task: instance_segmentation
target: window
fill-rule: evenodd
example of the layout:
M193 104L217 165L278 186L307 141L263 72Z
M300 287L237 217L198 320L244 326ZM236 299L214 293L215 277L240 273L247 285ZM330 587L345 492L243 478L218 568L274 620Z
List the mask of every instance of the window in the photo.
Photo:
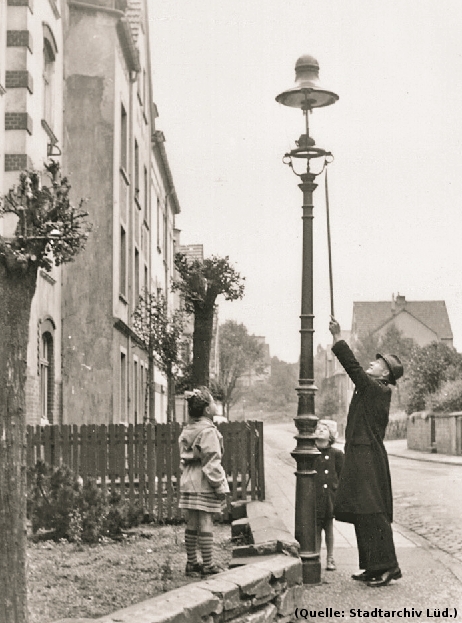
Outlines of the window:
M148 168L144 167L144 219L148 224L148 203L149 195L148 178L148 174L147 169Z
M164 260L166 262L168 262L168 206L166 201L165 210L163 216L163 234L164 240L163 239Z
M126 384L127 379L126 360L126 355L123 351L120 354L120 422L126 422L127 393L127 389Z
M53 338L51 333L47 331L42 334L40 344L40 358L39 365L40 387L41 418L53 425L53 391L54 387L53 362Z
M140 255L138 249L135 249L134 266L135 275L134 276L134 307L138 306L140 291Z
M149 280L148 273L148 268L146 264L144 267L144 289L145 293L147 293L149 289L148 288L149 285L148 280Z
M53 113L54 105L54 80L55 68L56 48L53 37L48 34L48 29L44 37L43 46L43 118L51 129L53 129L54 117Z
M157 219L157 245L159 252L160 250L160 242L161 238L160 233L161 217L161 213L160 200L158 196L157 198L157 215L156 213Z
M134 359L134 418L134 423L135 425L139 423L139 380L138 365L138 361Z
M123 105L121 105L121 117L120 140L120 164L121 168L123 168L126 173L127 170L127 129L128 125L127 114Z
M127 242L126 239L126 234L125 230L123 226L121 226L120 233L120 252L119 265L119 291L121 295L126 296L126 256L127 258L126 247Z
M144 421L145 415L145 380L144 367L145 366L141 365L140 370L140 398L139 402L140 408L140 417L141 421Z
M140 190L139 169L139 148L138 143L135 139L134 148L134 177L135 189L134 188L135 195L135 199L139 205L139 201L140 199L139 194Z

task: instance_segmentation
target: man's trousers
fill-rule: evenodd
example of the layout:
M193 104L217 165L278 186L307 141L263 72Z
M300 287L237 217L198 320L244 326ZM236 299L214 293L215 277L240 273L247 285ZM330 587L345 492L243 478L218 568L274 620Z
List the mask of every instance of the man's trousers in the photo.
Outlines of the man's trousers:
M356 515L354 521L359 557L359 567L369 572L382 572L398 565L396 556L392 530L390 521L386 515L382 513Z

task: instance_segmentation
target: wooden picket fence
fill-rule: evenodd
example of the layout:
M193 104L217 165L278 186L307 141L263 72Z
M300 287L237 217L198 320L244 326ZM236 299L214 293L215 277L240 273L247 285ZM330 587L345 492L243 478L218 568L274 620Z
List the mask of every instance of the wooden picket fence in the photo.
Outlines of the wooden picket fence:
M84 480L94 479L106 495L116 493L128 501L140 504L151 519L161 522L179 519L182 513L178 508L178 485L180 474L178 440L181 429L180 423L128 425L83 425L27 426L27 465L32 468L39 459L54 467L64 464ZM227 475L231 492L224 518L228 519L230 502L242 499L265 500L263 441L263 423L258 421L224 423L219 426L224 439L223 465Z

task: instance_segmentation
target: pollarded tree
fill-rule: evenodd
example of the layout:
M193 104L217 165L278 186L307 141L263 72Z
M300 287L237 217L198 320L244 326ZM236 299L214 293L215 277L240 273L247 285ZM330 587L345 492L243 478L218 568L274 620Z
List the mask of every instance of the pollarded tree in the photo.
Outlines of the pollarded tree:
M53 161L45 166L51 183L43 187L40 173L30 170L21 173L18 185L10 190L4 198L0 212L3 222L4 235L0 237L0 587L0 621L23 623L27 620L26 562L26 414L25 393L28 335L31 304L36 288L38 269L50 271L52 266L70 262L84 247L90 228L84 217L88 215L82 211L82 200L76 209L71 203L69 179L61 176L59 164Z
M191 260L181 253L177 253L175 257L175 264L179 278L173 284L173 289L181 292L183 296L186 312L194 314L192 380L193 386L204 385L209 386L209 369L215 307L216 301L219 295L223 295L225 299L230 301L241 299L244 293L244 279L231 265L227 256L223 258L213 256L202 261L197 259Z
M136 309L133 315L133 327L136 334L140 338L148 352L148 385L149 401L145 401L145 405L149 402L150 409L149 420L154 421L154 363L167 378L167 421L171 422L174 418L175 382L183 366L181 351L181 346L184 322L184 311L180 309L175 310L170 314L168 310L167 300L162 294L156 295L145 290L141 295Z
M222 393L222 399L228 419L230 407L234 401L237 381L251 370L258 374L264 371L264 356L263 347L254 336L249 335L245 325L229 319L219 329L219 367L218 384Z

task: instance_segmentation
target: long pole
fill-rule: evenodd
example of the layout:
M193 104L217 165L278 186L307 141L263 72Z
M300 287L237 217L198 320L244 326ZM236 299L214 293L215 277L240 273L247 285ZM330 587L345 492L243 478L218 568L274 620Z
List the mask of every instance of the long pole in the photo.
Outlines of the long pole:
M326 208L327 230L328 254L329 275L330 291L330 312L332 317L335 317L334 310L333 282L332 256L331 247L330 217L329 202L328 182L328 178L327 167L325 170L325 194Z

